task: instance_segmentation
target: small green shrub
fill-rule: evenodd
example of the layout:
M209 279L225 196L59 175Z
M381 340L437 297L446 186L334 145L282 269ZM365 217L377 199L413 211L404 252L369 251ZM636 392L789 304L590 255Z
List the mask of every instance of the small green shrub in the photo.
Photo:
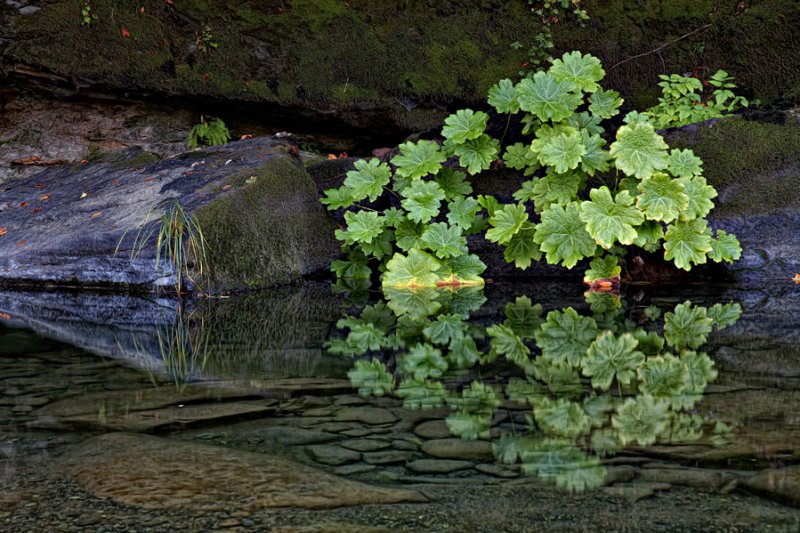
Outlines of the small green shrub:
M676 74L659 76L662 81L658 84L662 89L662 96L659 100L659 104L647 110L643 115L659 129L681 126L724 116L740 107L748 107L749 103L744 97L735 95L733 91L736 87L728 73L723 70L719 70L707 80L702 80L696 77L687 77Z
M189 148L194 149L199 145L213 146L227 144L230 140L230 133L224 122L218 118L211 118L207 121L201 114L201 122L197 124L190 130L187 145Z
M342 209L345 227L335 233L348 257L331 265L340 278L370 279L371 264L379 263L383 287L413 287L481 285L485 264L469 251L466 236L478 232L504 249L505 260L523 269L543 257L550 263L572 268L582 260L587 260L586 282L620 276L620 259L632 244L653 252L663 247L665 258L684 270L711 260L732 262L742 254L737 238L719 229L714 235L705 218L713 207L716 190L702 177L702 161L690 150L671 150L644 114L631 113L616 131L605 132L604 123L619 113L622 100L616 91L602 89L599 83L606 74L597 58L574 51L554 60L548 71L540 71L516 84L505 78L489 90L488 102L499 114L518 115L525 140L506 146L486 132L489 114L464 108L449 116L441 132L444 143L428 140L403 143L390 165L377 159L357 161L340 188L327 190L322 201L330 210ZM513 196L517 203L503 204L490 195L475 196L467 175L475 175L497 164L502 154L502 163L528 177ZM610 136L616 139L606 148Z

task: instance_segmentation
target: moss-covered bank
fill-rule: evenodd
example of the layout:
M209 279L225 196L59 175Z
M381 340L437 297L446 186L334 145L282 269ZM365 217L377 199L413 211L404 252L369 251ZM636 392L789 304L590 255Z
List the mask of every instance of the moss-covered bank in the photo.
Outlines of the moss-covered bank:
M316 188L306 172L287 158L276 158L251 171L234 175L228 179L227 189L216 199L195 212L209 246L210 275L214 290L248 287L260 287L293 281L310 272L327 267L332 257L319 251L338 249L334 236L334 225L319 202ZM308 264L309 258L317 258L318 264Z
M509 47L514 41L530 44L539 24L523 0L473 2L429 0L402 1L386 0L267 0L255 3L227 0L182 0L171 7L162 0L90 2L97 17L89 26L81 23L82 0L52 0L36 13L14 18L15 34L3 51L4 62L11 72L18 63L49 71L83 86L87 84L135 94L154 92L273 103L335 111L355 125L367 114L379 111L385 120L410 131L430 126L442 119L442 108L451 103L477 103L484 99L487 88L499 78L515 76L526 51ZM555 29L558 49L579 49L597 54L609 68L608 82L623 93L631 104L648 105L656 98L657 73L726 69L736 77L746 94L768 103L800 99L800 56L794 54L800 5L792 0L768 0L740 3L717 0L586 0L586 8L592 19L584 27L566 24ZM689 38L677 39L697 29Z

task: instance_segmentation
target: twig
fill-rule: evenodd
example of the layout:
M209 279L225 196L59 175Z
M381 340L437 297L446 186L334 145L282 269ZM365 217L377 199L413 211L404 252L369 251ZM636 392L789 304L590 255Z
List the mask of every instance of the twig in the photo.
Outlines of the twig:
M623 64L638 58L646 56L654 53L658 53L665 48L679 41L689 37L697 33L710 27L713 25L709 23L662 45L652 50L633 56L627 58L615 64L606 70L611 71Z

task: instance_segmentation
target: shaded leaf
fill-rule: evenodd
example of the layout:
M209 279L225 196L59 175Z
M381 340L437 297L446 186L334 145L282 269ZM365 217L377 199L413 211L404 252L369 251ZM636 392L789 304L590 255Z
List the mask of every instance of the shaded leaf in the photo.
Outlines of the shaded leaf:
M557 205L552 205L543 212L541 216L542 221L537 227L534 235L534 239L546 255L547 262L551 264L561 263L568 268L572 268L580 259L594 255L596 244L586 230L584 225L579 216L579 207L576 201L564 207Z

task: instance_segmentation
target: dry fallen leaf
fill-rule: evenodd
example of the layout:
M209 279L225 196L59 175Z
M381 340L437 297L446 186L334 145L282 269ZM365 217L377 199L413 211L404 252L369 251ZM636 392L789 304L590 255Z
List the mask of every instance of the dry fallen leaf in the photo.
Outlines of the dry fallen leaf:
M102 214L102 212L95 212L90 215L90 218L96 218L101 216Z
M0 236L2 236L6 234L8 230L7 229L6 227L0 227Z
M240 140L245 140L253 138L253 135L251 134L245 134L240 137Z
M19 203L19 207L24 207L28 206L28 203L24 201Z
M46 187L46 184L41 183L37 183L35 186L36 188L41 189Z
M42 196L41 196L39 200L41 201L45 201L50 199L50 194L46 194Z
M25 240L21 240L16 243L16 246L20 246L24 245L27 241Z
M800 273L796 273L792 279L795 283L796 284L800 284ZM4 228L0 228L1 231ZM1 233L0 233L1 236L3 234Z
M83 192L80 197L80 199L82 199L89 196L89 193Z
M0 319L6 320L10 320L11 319L11 315L3 312L4 313L0 313Z

